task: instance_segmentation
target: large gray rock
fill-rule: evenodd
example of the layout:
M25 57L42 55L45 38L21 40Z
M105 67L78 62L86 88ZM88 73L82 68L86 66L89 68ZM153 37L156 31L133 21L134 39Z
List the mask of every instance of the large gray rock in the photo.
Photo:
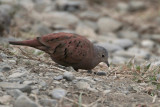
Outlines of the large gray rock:
M125 49L130 47L134 45L133 41L129 39L118 39L114 41L113 42L113 43Z
M93 11L85 11L81 13L80 12L80 17L84 19L92 20L96 20L102 15L100 13Z
M139 35L138 32L126 30L124 30L120 32L118 36L122 38L126 38L130 39L135 40L139 39Z
M13 97L16 98L20 96L20 95L24 95L23 94L20 90L16 89L12 89L14 90L7 90L7 93Z
M77 25L76 29L76 33L84 36L92 37L96 37L96 35L95 31L91 28L82 23L81 23Z
M14 83L8 82L0 82L0 87L6 89L18 89L24 92L30 93L31 91L31 87L29 85L25 84Z
M22 95L18 97L14 103L13 107L38 107L38 104L37 104L30 99L26 96L24 95Z
M37 24L33 26L33 32L34 32L39 35L42 36L47 34L52 33L52 30L47 26L43 24Z
M102 34L107 34L109 32L113 32L119 29L122 25L120 22L113 19L109 17L103 17L99 19L97 23L98 24L99 32Z
M70 26L75 26L78 22L79 21L78 17L77 17L74 15L70 13L64 12L59 12L53 11L55 12L51 12L40 14L35 15L37 16L33 16L35 19L36 20L38 16L39 18L39 20L43 22L52 27L56 25L67 27L65 26L69 27ZM41 17L42 16L44 17Z
M101 46L102 46L108 50L110 52L115 52L120 50L124 50L123 49L121 46L114 44L105 42L101 42L97 44Z
M126 58L133 58L135 56L136 59L149 59L150 57L150 53L146 50L135 47L131 48L129 50L125 51L124 50L118 51L113 54L116 56L120 56Z

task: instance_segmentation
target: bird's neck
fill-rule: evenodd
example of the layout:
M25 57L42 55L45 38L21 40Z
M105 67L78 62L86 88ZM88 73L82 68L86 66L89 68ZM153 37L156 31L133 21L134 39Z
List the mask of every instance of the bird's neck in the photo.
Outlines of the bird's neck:
M93 53L93 59L92 64L95 66L99 64L100 62L99 54L99 50L97 46L94 46Z

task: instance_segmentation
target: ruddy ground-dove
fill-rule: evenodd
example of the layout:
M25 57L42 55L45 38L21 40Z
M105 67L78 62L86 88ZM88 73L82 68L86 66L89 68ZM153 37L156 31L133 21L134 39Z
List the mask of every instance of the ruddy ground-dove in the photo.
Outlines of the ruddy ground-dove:
M101 62L105 62L109 67L108 58L108 53L106 49L100 46L97 46L93 44L87 39L83 36L77 35L78 34L66 33L52 33L54 34L50 34L40 37L38 37L32 40L18 41L9 41L10 44L17 45L21 45L33 47L37 49L39 49L47 53L51 56L52 60L59 64L63 65L64 66L71 66L76 70L80 69L91 70Z

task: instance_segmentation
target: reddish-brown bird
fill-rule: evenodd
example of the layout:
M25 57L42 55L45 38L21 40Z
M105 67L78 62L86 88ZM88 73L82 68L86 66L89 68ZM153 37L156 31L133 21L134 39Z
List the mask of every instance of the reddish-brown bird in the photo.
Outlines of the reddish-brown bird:
M108 58L108 53L106 49L100 46L93 45L90 41L83 36L77 35L78 34L66 33L52 33L54 34L50 34L40 37L38 37L32 40L18 41L9 41L10 44L17 45L21 45L33 47L37 49L39 49L47 53L51 56L52 60L59 64L63 65L64 66L71 66L76 70L80 69L91 70L101 62L105 62L109 67Z

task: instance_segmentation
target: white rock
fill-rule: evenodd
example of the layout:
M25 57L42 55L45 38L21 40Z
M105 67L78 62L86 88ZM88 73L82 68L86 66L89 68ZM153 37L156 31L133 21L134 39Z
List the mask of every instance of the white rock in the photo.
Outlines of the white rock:
M80 24L82 23L78 24L78 26L76 28L76 33L81 35L95 38L96 37L96 33L95 32L92 28L87 26L84 24Z
M117 30L123 25L121 23L111 18L107 17L103 17L99 19L97 23L98 24L99 32L102 34L107 34L108 32L112 32Z
M51 94L53 98L58 99L60 99L64 97L67 93L67 91L63 89L59 88L55 89L54 89Z
M154 47L155 43L153 41L149 40L142 40L141 45L146 48L152 49Z

